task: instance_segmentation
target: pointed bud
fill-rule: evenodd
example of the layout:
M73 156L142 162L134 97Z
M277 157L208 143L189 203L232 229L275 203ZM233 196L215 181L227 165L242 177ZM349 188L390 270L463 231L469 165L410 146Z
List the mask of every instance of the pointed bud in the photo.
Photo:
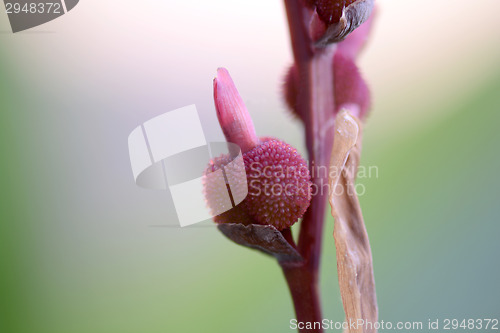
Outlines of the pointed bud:
M218 119L227 141L238 145L244 153L254 148L259 144L259 140L256 134L252 120L245 105L232 80L227 70L221 67L217 72L217 76L214 80L214 98Z

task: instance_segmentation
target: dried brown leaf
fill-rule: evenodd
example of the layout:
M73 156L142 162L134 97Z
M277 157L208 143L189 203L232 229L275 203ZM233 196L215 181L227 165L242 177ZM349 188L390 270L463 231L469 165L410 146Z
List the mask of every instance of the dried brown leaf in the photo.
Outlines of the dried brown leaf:
M251 224L249 225L225 223L218 225L218 228L223 234L231 240L240 245L256 249L273 256L281 263L287 263L300 262L303 260L301 256L297 251L285 238L281 232L271 225L265 225Z
M334 233L335 244L337 253L337 262L340 290L347 322L357 322L361 320L375 324L377 321L378 315L371 250L359 202L355 190L355 180L360 158L361 146L361 126L358 120L347 112L343 111L336 117L336 129L332 154L331 167L339 172L332 172L330 180L330 187L332 191L330 198L330 202L332 209L332 214L335 220ZM377 332L373 327L365 325L356 327L356 329L348 329L347 332L352 333Z
M320 47L324 47L330 44L339 42L343 40L369 18L374 7L374 0L358 0L351 3L344 9L343 14L338 23L332 24L329 26L325 34L316 42L316 46Z

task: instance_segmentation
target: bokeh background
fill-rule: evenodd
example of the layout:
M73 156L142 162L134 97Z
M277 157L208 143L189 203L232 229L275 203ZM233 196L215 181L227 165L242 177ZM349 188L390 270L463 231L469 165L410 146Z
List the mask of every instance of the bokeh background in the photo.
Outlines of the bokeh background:
M286 110L280 96L281 81L291 58L284 11L281 1L234 1L86 0L57 20L23 33L11 34L5 12L0 14L0 333L265 332L290 332L289 322L294 316L288 290L275 261L229 242L210 223L182 230L172 221L173 207L166 193L140 189L134 184L128 157L127 136L135 126L159 114L194 103L201 115L208 139L221 140L212 100L212 79L218 66L228 67L247 104L259 134L277 136L304 150L302 127ZM500 318L500 245L499 180L500 106L500 26L497 16L500 6L498 0L417 0L379 0L375 30L360 60L360 68L371 87L374 99L372 112L365 128L363 166L378 166L378 176L359 180L367 189L361 201L372 245L381 320L390 321L423 321L450 318ZM326 220L321 282L324 318L343 321L336 271L332 218Z

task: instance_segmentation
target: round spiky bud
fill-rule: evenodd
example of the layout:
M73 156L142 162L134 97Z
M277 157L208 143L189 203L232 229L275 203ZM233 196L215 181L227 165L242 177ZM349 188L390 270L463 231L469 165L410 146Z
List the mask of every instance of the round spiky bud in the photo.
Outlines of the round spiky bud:
M284 142L276 139L266 138L259 145L243 155L249 189L248 195L244 202L247 213L254 218L257 223L274 225L278 230L282 230L296 223L298 219L302 217L311 202L311 182L307 163L300 155L295 148Z

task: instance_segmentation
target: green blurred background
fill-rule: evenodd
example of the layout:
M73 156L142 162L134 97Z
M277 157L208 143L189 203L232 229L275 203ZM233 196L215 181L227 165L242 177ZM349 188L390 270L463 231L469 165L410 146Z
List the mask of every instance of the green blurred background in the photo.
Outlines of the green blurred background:
M128 158L127 136L139 123L175 108L196 103L209 140L222 139L211 99L211 81L218 65L229 68L249 108L259 134L278 136L304 150L301 125L286 111L279 94L283 73L291 60L284 13L280 1L194 1L181 3L172 1L86 0L65 16L38 28L14 35L10 32L6 15L0 13L0 305L0 329L1 333L256 332L291 332L288 321L295 316L281 271L273 260L228 242L211 224L182 229L172 223L173 207L165 193L140 189L134 184ZM360 60L360 67L374 94L373 109L365 129L362 165L378 167L378 176L359 180L366 190L361 200L373 252L380 316L385 321L423 321L450 318L500 318L500 216L499 209L500 131L500 25L496 17L500 6L497 0L465 1L420 1L379 0L375 32ZM325 318L343 321L336 271L332 218L328 218L325 231L321 284Z

